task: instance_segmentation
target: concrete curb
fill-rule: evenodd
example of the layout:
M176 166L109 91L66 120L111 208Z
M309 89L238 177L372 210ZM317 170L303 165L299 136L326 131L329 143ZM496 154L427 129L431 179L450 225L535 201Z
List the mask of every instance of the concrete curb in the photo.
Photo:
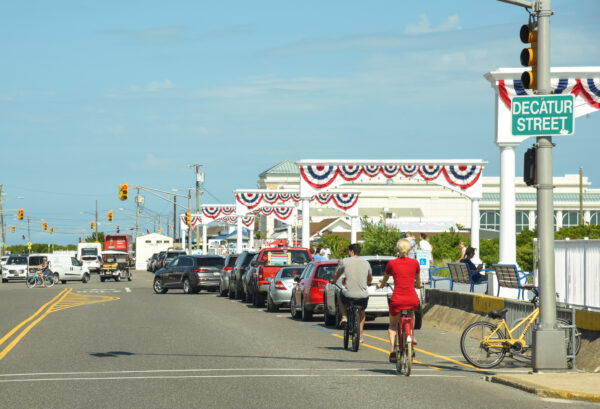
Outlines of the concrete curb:
M541 397L554 398L595 402L600 402L600 394L581 392L552 388L530 382L520 379L513 378L509 376L501 375L487 375L484 380L494 383L496 383L515 388L534 394Z

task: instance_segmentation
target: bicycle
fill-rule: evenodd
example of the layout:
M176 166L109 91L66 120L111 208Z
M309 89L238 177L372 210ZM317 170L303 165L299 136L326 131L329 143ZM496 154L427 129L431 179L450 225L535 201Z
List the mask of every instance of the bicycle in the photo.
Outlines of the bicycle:
M396 356L396 369L397 373L402 374L406 376L410 376L412 365L412 361L414 357L413 345L414 335L413 337L414 325L414 310L401 310L401 315L396 325L396 335L394 343L394 352ZM391 299L391 293L388 297L388 306ZM392 285L386 283L387 286L393 289Z
M360 311L361 307L355 304L354 299L348 299L347 314L347 323L344 329L343 341L344 349L348 349L350 338L352 339L352 351L357 352L359 348L360 344ZM342 289L339 285L335 284L338 288L342 291Z
M44 283L39 273L37 272L36 272L32 275L28 275L26 278L26 286L29 288L33 288L39 283L40 285ZM49 288L53 286L55 284L55 280L53 274L49 273L45 275L45 286Z
M517 356L527 359L532 358L525 354L532 346L526 343L525 336L531 328L539 316L539 295L537 290L533 285L524 287L534 291L534 296L531 301L535 307L534 311L526 317L522 318L510 329L504 317L509 309L490 311L485 317L502 320L496 325L484 320L476 322L468 326L464 331L461 337L460 344L462 354L468 362L477 367L486 369L493 368L500 364L509 352L512 357ZM580 333L569 321L557 319L560 328L565 329L565 345L568 357L574 357L579 351L581 344ZM513 335L522 328L521 333L516 339Z

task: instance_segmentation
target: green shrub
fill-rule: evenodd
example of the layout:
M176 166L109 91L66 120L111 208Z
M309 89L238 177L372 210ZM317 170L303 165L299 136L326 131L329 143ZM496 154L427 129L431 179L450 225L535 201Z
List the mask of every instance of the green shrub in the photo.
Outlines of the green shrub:
M341 259L347 256L347 249L350 244L350 240L341 237L335 234L329 234L322 237L321 240L323 244L328 246L331 252L331 259Z
M386 226L383 221L383 217L378 223L371 223L366 217L361 220L362 226L362 237L364 241L361 254L366 255L385 255L392 256L397 253L396 244L401 237L401 233L399 229Z

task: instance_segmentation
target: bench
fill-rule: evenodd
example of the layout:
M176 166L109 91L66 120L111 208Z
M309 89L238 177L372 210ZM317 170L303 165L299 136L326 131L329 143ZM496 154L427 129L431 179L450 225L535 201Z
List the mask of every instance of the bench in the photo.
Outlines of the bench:
M452 279L451 290L453 289L453 285L455 282L470 285L470 292L474 292L474 285L479 284L487 284L487 280L484 281L474 282L472 277L476 274L487 271L495 271L492 269L483 269L472 272L468 268L467 264L460 262L454 262L452 263L447 263L448 268Z
M439 276L439 271L441 270L448 269L448 267L442 267L436 268L432 266L429 269L429 288L436 288L436 282L441 281L448 281L450 289L452 289L452 278L450 277L443 277Z
M533 273L526 273L518 269L516 265L512 264L494 264L492 267L496 274L498 281L498 289L497 296L499 296L500 288L501 287L513 288L518 289L518 299L524 299L527 282L528 277L533 276Z

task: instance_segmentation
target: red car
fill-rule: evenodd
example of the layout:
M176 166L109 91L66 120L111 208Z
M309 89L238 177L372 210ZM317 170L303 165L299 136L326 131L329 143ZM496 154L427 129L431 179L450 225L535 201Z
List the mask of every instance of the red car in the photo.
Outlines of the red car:
M308 264L300 276L293 278L296 282L292 290L292 294L290 304L291 314L293 318L302 318L303 322L311 320L314 313L323 313L324 309L324 301L323 297L326 285L334 275L339 262L338 260L328 260L326 261L314 261Z

